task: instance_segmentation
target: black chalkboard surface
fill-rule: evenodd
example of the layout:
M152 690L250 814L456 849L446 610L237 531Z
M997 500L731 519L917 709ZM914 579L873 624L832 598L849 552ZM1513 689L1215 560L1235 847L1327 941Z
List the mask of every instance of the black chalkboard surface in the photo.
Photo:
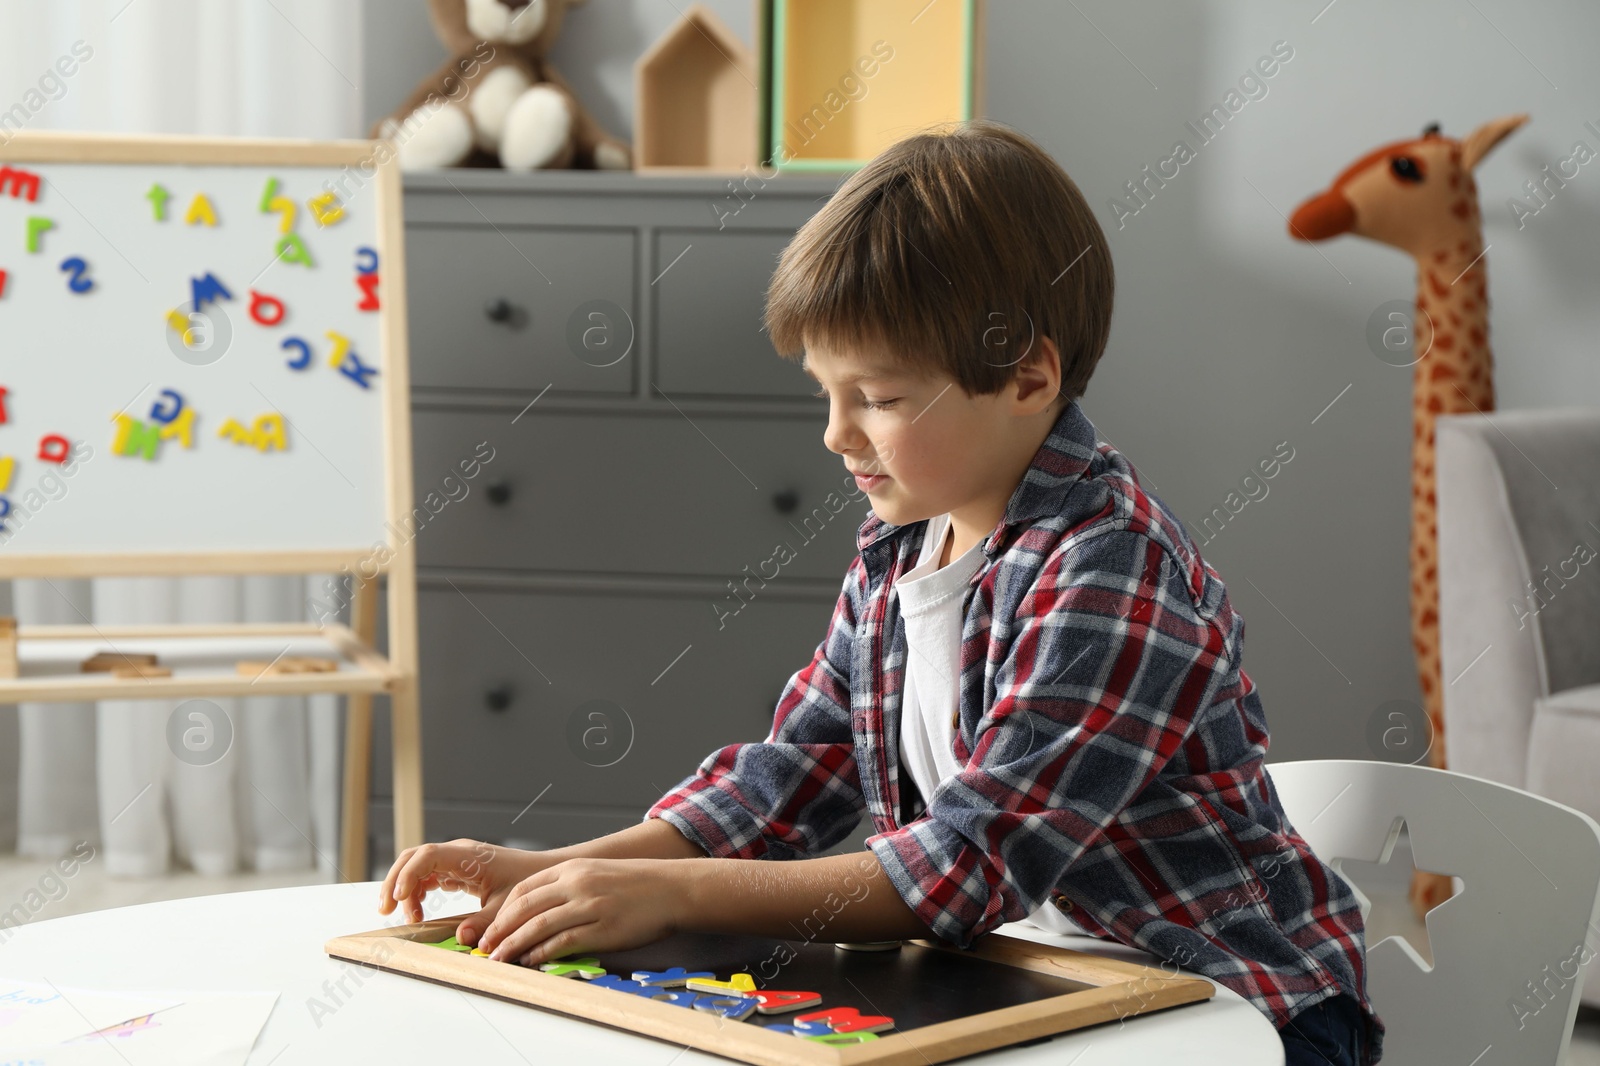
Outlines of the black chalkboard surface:
M1203 978L994 933L979 937L967 951L934 940L909 940L889 951L850 951L827 941L684 932L636 950L576 953L566 959L594 958L606 977L630 981L635 971L709 973L722 982L747 973L759 990L813 992L822 998L816 1005L785 1013L752 1013L744 1020L727 1019L686 994L673 1003L577 976L563 976L438 946L454 933L465 914L332 938L323 947L330 956L656 1038L762 1066L927 1066L1076 1029L1205 1000L1214 995L1214 986ZM894 1027L853 1034L842 1020L836 1033L812 1037L776 1030L813 1012L846 1009L863 1016L888 1016Z
M812 1010L851 1005L863 1013L893 1017L898 1032L1093 988L1090 984L911 942L889 951L858 951L838 948L833 943L718 934L680 933L640 949L592 954L608 973L626 977L639 970L662 972L676 966L693 971L710 971L723 981L740 972L750 974L759 989L813 991L823 998ZM793 1015L752 1013L742 1024L780 1024Z

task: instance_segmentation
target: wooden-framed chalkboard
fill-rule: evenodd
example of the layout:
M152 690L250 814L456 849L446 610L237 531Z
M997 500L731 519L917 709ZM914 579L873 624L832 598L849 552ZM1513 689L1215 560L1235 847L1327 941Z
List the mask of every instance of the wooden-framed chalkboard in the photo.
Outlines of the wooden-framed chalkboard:
M16 676L0 678L0 702L340 694L349 695L344 871L364 879L366 757L372 695L388 694L394 719L397 848L423 840L409 411L400 173L389 142L21 132L0 143L0 484L0 579L145 575L337 575L348 580L307 612L320 620L267 625L19 626ZM376 589L381 580L387 592L388 654L375 651ZM90 670L95 657L129 668Z
M853 951L825 942L718 934L679 933L642 948L588 955L584 964L562 976L441 947L467 914L335 938L323 946L330 956L674 1042L762 1066L811 1066L864 1063L921 1066L1211 998L1216 990L1206 979L999 935L981 937L967 950L930 940L909 940L889 951ZM767 1013L732 1000L746 993L707 993L646 983L677 968L728 982L747 973L756 993L771 992L763 1008L782 993L811 992L809 1005Z

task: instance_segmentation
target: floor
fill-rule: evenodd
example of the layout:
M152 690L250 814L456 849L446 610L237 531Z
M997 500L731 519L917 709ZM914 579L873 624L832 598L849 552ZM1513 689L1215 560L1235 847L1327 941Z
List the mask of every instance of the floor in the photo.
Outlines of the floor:
M206 894L323 883L329 879L315 870L266 875L247 872L225 877L204 877L189 871L166 878L146 880L108 880L100 864L85 864L64 887L50 880L51 864L0 854L0 899L6 907L31 896L35 921L98 909ZM1432 962L1425 929L1411 914L1404 895L1410 868L1409 850L1401 840L1390 863L1383 866L1347 862L1344 873L1358 884L1373 903L1367 921L1369 944L1391 935L1405 936L1422 957ZM1566 1066L1600 1066L1600 1010L1580 1006Z

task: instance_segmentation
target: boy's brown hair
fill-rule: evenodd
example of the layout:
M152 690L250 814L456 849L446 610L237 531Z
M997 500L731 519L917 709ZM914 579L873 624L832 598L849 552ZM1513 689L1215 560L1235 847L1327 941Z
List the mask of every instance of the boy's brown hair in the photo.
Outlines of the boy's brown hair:
M844 351L874 350L894 366L949 375L970 395L997 393L1013 379L1017 366L1044 353L1038 337L1050 337L1061 354L1061 403L1080 398L1108 340L1115 278L1105 235L1076 184L1046 152L1023 134L995 120L979 119L928 128L890 146L845 181L823 208L804 224L782 253L766 294L765 328L781 357L798 360L809 343Z

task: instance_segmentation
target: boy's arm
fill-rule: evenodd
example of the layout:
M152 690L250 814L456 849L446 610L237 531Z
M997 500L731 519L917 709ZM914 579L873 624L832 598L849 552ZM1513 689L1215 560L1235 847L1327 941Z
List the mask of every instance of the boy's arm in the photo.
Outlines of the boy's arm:
M791 676L778 702L772 726L763 742L728 745L708 755L699 767L646 812L644 821L666 821L701 853L716 858L802 858L827 848L850 835L865 808L855 757L849 681L860 594L865 587L865 566L858 554L848 570L826 634L806 667Z
M843 941L932 938L934 933L903 901L876 856L867 850L780 863L750 862L734 858L670 864L678 882L681 910L674 925L679 931L731 933L792 939L797 933L806 940Z
M866 839L902 898L941 938L961 945L1007 921L1019 920L1043 903L1064 873L1129 806L1181 747L1233 668L1223 629L1197 610L1171 556L1145 533L1117 528L1051 553L1018 610L1013 641L996 672L996 699L978 727L968 766L935 789L924 816L892 832ZM1228 728L1249 728L1243 719Z

